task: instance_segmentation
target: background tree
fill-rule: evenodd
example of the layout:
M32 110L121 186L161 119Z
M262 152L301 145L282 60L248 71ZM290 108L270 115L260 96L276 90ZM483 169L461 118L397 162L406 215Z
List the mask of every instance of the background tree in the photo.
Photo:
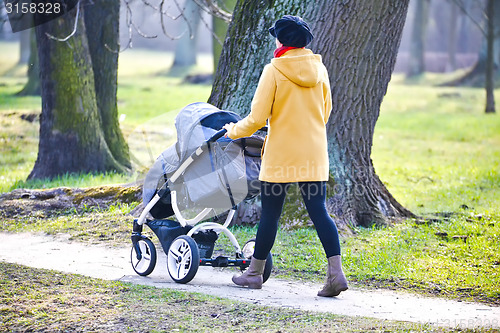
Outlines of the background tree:
M182 9L181 14L183 18L181 26L182 36L178 39L175 52L173 67L183 67L196 65L197 59L197 43L198 29L201 18L201 9L194 0L186 0Z
M495 32L494 17L500 17L500 6L498 5L498 1L488 0L487 9L487 34L486 38L487 40L487 52L486 75L486 104L485 113L495 113L494 86L494 77L495 63L494 54Z
M217 68L218 64L222 50L223 43L226 36L229 25L228 21L217 16L213 16L212 23L213 34L214 34L212 41L213 52L214 62L214 72ZM220 0L220 7L229 12L233 11L236 4L236 0Z
M107 142L98 104L103 105L102 98L99 102L96 97L95 80L84 18L85 7L79 3L76 8L65 15L47 23L36 27L38 55L39 55L42 99L42 113L40 119L40 134L38 155L33 169L28 178L50 178L67 173L78 172L127 171L127 165L122 164L113 154Z
M457 46L458 52L464 53L469 52L470 45L473 38L471 34L475 29L473 22L467 13L472 11L472 1L470 0L461 1L461 9L455 0L450 0L450 2L454 4L457 9L458 7L459 19L459 26L458 39L460 42Z
M500 2L493 0L487 0L486 7L481 9L484 18L484 22L474 20L471 11L471 7L466 5L469 2L462 0L453 0L458 7L471 19L482 32L483 36L483 42L478 56L478 60L471 70L462 77L447 84L448 85L461 85L484 86L486 91L486 102L485 113L495 113L494 89L495 85L495 80L498 76L500 65Z
M446 71L453 71L457 69L457 59L456 61L457 45L458 22L459 14L458 8L453 1L448 1L449 15L448 33L447 44L447 49L448 59L446 67Z
M284 14L298 14L311 23L315 38L310 48L322 55L330 74L334 108L327 128L329 141L330 171L335 183L335 193L329 200L330 211L337 216L339 227L344 229L358 225L367 226L377 223L385 223L388 217L413 216L410 212L400 205L391 195L376 174L370 157L374 130L380 109L394 65L408 6L408 1L394 0L348 2L337 0L324 0L306 5L298 0L284 0L269 2L254 0L240 0L236 5L219 64L209 102L221 108L235 111L244 114L248 113L251 100L264 65L271 60L274 42L267 31L273 22Z
M36 36L35 29L33 28L28 30L24 30L29 32L29 37L30 44L28 49L29 51L29 56L27 64L28 68L27 73L28 78L27 82L21 91L16 94L19 96L23 96L34 95L39 96L41 92L40 85L39 68L39 64L37 48L36 43Z
M488 0L487 5L491 2L494 9L494 13L488 12L486 6L480 6L478 9L478 2L463 0L452 0L459 8L465 17L467 17L467 22L472 22L470 25L475 27L481 31L482 41L478 55L478 59L474 66L463 76L451 84L466 85L479 87L484 85L488 52L487 29L488 24L486 19L492 18L494 30L494 35L493 60L496 67L500 67L500 10L496 10L497 5L494 4L498 2ZM475 12L479 12L479 16L484 19L476 18Z
M410 54L407 77L412 77L420 75L425 71L425 45L427 25L429 20L429 6L430 0L415 0L414 3L415 8L414 12L412 33L411 35Z
M31 33L33 29L28 29L19 32L20 44L19 42L20 50L20 56L18 64L24 65L28 63L30 56L30 45Z

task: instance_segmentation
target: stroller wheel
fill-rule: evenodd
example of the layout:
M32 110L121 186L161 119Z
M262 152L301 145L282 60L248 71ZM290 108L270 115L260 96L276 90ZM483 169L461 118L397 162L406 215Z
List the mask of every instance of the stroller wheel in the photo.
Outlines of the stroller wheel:
M155 246L151 240L145 237L138 240L136 244L132 247L131 254L131 260L132 266L134 270L138 275L145 276L149 275L153 270L156 264L157 259L157 255Z
M167 269L172 279L178 283L187 283L193 279L197 272L200 261L199 251L196 242L190 237L186 235L183 235L176 238L172 243L169 248L167 256Z
M245 243L242 249L242 253L245 259L251 259L252 256L254 252L255 244L255 239L251 239ZM266 259L266 263L264 269L263 278L263 282L266 282L269 278L271 274L273 263L272 255L273 254L269 253ZM244 270L242 267L242 271L243 271L247 268L245 266Z

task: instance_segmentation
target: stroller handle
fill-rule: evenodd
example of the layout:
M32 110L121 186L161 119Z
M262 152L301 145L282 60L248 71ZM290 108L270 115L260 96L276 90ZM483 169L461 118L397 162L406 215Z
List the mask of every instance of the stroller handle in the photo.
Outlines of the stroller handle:
M216 141L222 137L227 133L227 130L223 128L224 129L222 129L215 133L212 137L207 140L207 142L212 143Z
M212 137L207 140L207 142L212 143L216 141L222 137L227 133L227 130L223 128L224 129L222 129L215 133ZM265 126L258 130L260 130L266 132L268 131L268 127L266 126Z

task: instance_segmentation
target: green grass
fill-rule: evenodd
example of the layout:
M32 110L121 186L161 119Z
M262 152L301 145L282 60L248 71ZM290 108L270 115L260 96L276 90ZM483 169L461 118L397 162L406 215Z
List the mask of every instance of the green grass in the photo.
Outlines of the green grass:
M259 306L247 303L232 301L206 295L146 287L67 274L47 270L35 269L8 263L0 262L0 332L29 331L88 332L266 332L416 332L420 331L451 332L456 330L436 327L426 324L400 322L359 317L347 317L296 310Z
M498 114L490 115L484 114L485 96L484 90L473 88L455 88L401 85L396 77L382 105L380 117L375 130L372 158L377 172L392 194L406 207L418 214L447 211L457 211L463 205L483 214L494 214L499 212L500 200L498 193L500 186L500 118Z
M419 290L432 294L471 300L480 300L500 304L500 255L497 250L500 238L499 216L484 219L462 216L457 216L439 223L421 224L410 221L379 230L361 230L358 236L346 239L344 245L344 264L352 279L363 284Z

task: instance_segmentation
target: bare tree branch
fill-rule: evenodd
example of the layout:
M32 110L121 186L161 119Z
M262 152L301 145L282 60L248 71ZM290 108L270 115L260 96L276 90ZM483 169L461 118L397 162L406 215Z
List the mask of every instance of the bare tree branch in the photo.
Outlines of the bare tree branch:
M232 14L230 12L223 10L225 9L220 8L218 4L212 0L194 0L198 5L203 10L213 16L221 19L228 23L230 22L232 18Z
M220 39L220 38L210 26L208 22L202 17L204 16L200 16L200 18L203 23L207 29L211 34L214 39L222 46L223 44L223 40Z
M174 20L181 18L187 23L189 36L193 39L194 32L190 23L186 18L184 13L185 7L181 6L178 0L174 0L175 5L181 14L174 16L169 14L168 7L165 0L161 0L158 6L155 5L148 0L141 0L144 5L159 13L162 31L164 35L173 40L180 39L187 31L183 31L179 36L174 36L169 33L165 25L165 17ZM112 49L109 45L105 45L106 49L115 53L124 51L133 46L133 37L134 31L142 37L150 39L159 37L156 35L148 35L142 31L138 25L133 21L133 11L131 7L132 0L123 0L126 13L125 20L128 32L128 41L125 47L118 50ZM203 10L213 16L220 18L227 22L230 22L232 14L224 10L213 0L194 0L195 3ZM77 28L80 12L81 0L79 0L76 6L77 10L75 18L74 28L68 36L61 38L51 35L47 33L47 37L54 40L62 42L68 41L77 32ZM209 28L215 40L222 45L223 41ZM201 19L203 23L208 29L210 25L202 16ZM8 19L0 14L0 22L4 22Z
M194 37L194 33L191 26L191 22L189 21L185 15L185 4L184 7L181 7L177 0L174 0L174 2L181 14L180 15L184 20L187 25L189 33L189 35L191 39ZM183 36L185 32L182 32L181 36Z
M488 18L488 16L485 9L481 4L479 0L474 1L478 4L479 9L480 8L481 8L484 21L480 22L471 14L462 0L450 0L453 1L462 12L465 15L476 25L481 32L482 34L486 36L487 34L486 30L484 28L483 22L485 22Z
M73 30L69 35L64 38L58 38L48 33L46 33L46 36L51 39L62 42L64 42L68 40L73 36L74 36L77 30L77 28L80 12L80 0L78 0L78 1L76 5L77 11L75 17L75 21Z
M161 25L164 35L173 40L177 40L179 39L183 36L185 32L182 32L181 34L177 36L173 36L168 33L165 26L164 21L164 13L163 8L165 4L165 0L162 0L159 8ZM178 19L179 17L183 17L183 14L181 10L181 14L175 18Z
M175 21L182 17L182 14L179 14L175 16L169 13L168 8L169 10L169 6L163 10L163 6L164 7L165 7L165 3L162 1L161 5L162 8L153 6L146 0L142 0L144 4L145 4L151 8L158 12L162 15L164 15L169 18Z
M133 30L134 30L141 36L145 38L151 39L159 37L156 35L147 35L141 31L141 29L134 23L133 18L133 12L130 5L131 1L125 0L122 1L125 3L126 9L126 24L128 28L128 42L124 49L120 49L120 52L124 51L129 48L132 48L133 42L132 44ZM114 52L113 50L109 48L106 44L106 48L111 51Z

